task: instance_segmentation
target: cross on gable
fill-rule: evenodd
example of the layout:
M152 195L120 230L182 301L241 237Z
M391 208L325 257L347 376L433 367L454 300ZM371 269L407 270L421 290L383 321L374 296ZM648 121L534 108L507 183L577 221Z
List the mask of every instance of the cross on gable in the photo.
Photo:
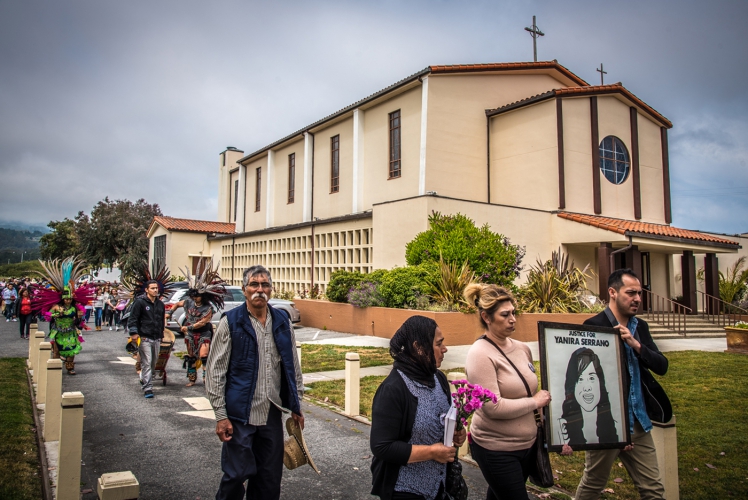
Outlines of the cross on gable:
M601 85L604 85L604 75L608 73L603 69L603 63L601 63L600 68L596 69L597 72L600 72L601 76Z
M540 30L536 24L536 16L533 16L533 22L532 27L525 27L524 29L530 33L533 39L533 46L534 62L537 62L537 48L536 41L539 36L544 36L544 33Z

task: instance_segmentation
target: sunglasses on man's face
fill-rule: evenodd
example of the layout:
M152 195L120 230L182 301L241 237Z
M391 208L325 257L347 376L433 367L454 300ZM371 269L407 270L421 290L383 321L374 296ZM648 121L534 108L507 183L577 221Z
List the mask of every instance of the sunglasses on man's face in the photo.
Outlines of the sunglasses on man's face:
M251 289L256 289L261 287L265 290L269 290L273 287L270 283L266 282L258 282L252 281L254 282L248 282L247 287Z

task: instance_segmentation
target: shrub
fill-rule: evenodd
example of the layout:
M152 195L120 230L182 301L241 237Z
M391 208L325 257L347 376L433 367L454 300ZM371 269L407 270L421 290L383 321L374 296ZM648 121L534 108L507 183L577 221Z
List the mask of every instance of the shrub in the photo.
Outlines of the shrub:
M382 306L384 303L379 289L379 284L369 281L362 281L350 289L347 298L348 303L360 308Z
M415 308L419 302L419 297L430 294L435 267L432 263L428 265L410 266L393 269L389 271L378 270L371 274L379 283L378 289L381 294L385 307L400 308Z
M474 281L475 276L468 266L466 262L461 265L455 264L449 264L440 259L439 266L439 272L431 287L431 297L437 302L450 308L455 307L466 306L463 294L465 287L470 283Z
M569 261L568 257L559 248L559 252L553 251L551 260L545 262L537 261L535 265L530 267L527 283L520 288L518 296L520 309L525 312L550 313L578 313L587 307L581 299L581 295L586 289L589 265L582 270L576 268L573 261Z
M273 297L278 299L287 300L293 300L295 296L295 293L291 290L279 291L281 290L277 290L273 292Z
M357 271L352 272L344 270L339 270L332 273L326 289L326 296L330 302L344 302L348 301L348 296L349 292L367 278L367 275Z
M726 274L719 270L719 291L721 300L729 304L734 303L739 303L746 292L748 285L748 269L744 269L746 262L746 257L744 256L738 259L727 269Z
M427 262L439 263L440 255L446 263L461 265L465 262L474 273L479 281L507 286L513 282L521 269L521 262L525 252L524 248L510 243L508 239L500 234L491 232L488 223L478 229L473 220L462 214L450 215L442 215L438 212L433 212L429 217L430 229L417 235L406 247L406 261L411 267Z

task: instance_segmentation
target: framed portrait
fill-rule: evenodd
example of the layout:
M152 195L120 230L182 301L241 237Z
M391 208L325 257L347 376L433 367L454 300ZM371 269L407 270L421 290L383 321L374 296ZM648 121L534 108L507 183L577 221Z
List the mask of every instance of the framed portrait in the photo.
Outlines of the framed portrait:
M631 442L628 418L628 401L629 379L623 342L614 328L559 323L539 322L539 349L542 386L551 393L551 402L545 409L545 427L549 451L561 451L564 444L568 444L575 450L622 448Z

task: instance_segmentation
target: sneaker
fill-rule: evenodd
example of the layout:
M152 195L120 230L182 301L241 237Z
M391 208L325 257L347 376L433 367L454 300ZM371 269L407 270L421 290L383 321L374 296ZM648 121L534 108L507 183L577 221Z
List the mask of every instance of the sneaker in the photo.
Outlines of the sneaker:
M6 322L9 322L11 320L7 318L6 317Z
M152 391L150 390L146 391L145 390L144 396L146 399L150 399L154 397L154 395Z
M110 325L109 330L110 331L112 331L112 327Z
M17 318L12 318L14 319L11 321L16 322L18 321Z

